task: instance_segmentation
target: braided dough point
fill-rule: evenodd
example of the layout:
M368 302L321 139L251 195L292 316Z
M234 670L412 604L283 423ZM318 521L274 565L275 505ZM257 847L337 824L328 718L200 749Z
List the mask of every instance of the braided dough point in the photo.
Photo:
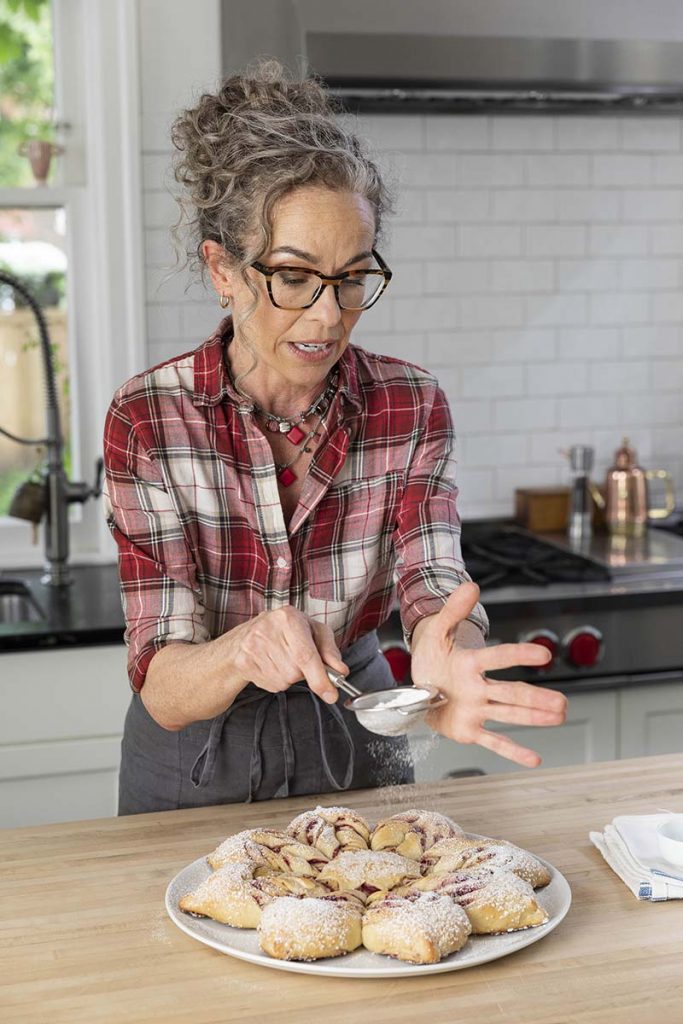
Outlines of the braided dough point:
M472 839L463 836L445 839L437 843L422 856L421 863L425 874L445 874L460 871L469 871L481 867L494 868L511 872L528 882L535 888L547 885L552 877L544 865L533 854L506 841L488 838Z
M340 890L357 890L366 895L379 890L390 890L396 886L406 884L411 880L420 877L420 867L415 862L396 854L366 850L341 853L321 869L319 881L330 884Z
M268 874L274 872L281 872L304 877L316 877L321 867L326 863L328 858L318 849L299 842L291 835L282 831L267 829L254 829L241 832L229 837L214 850L207 858L209 864L214 870L233 862L248 862L254 865L257 874Z
M466 912L474 934L493 934L520 930L546 923L549 915L537 904L532 886L517 875L507 871L483 868L476 871L429 875L397 890L398 894L409 895L415 892L434 892L448 895Z
M255 928L260 920L262 908L276 898L287 895L299 898L326 894L330 890L325 885L309 878L290 875L256 876L254 865L246 862L236 862L227 864L211 875L195 890L180 899L179 909L197 916L209 917L221 923L240 928Z
M466 942L471 930L467 915L449 896L431 892L423 892L404 897L392 894L372 904L366 911L363 919L362 936L363 945L370 951L391 956L414 964L426 964L435 963L461 948Z
M441 840L463 834L463 830L449 818L436 812L422 811L413 809L396 814L377 823L371 835L370 844L373 850L386 850L414 860L419 861L427 850Z
M356 812L346 807L326 807L318 805L314 810L304 812L293 819L285 830L300 842L315 847L331 859L341 852L349 852L368 849L369 844L370 828L366 820Z
M362 903L351 894L335 893L321 898L299 899L284 896L271 902L263 911L258 928L260 946L264 952L277 959L310 961L323 958L340 956L353 951L362 944Z

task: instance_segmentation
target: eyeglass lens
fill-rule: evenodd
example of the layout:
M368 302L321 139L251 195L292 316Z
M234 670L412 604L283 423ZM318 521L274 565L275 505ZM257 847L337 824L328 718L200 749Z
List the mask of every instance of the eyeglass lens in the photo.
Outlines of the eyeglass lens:
M278 306L286 308L301 308L311 303L321 284L320 278L304 270L294 271L278 271L273 275L271 284L273 297ZM381 288L384 280L381 275L359 274L341 281L338 290L340 306L347 309L359 309L371 302Z

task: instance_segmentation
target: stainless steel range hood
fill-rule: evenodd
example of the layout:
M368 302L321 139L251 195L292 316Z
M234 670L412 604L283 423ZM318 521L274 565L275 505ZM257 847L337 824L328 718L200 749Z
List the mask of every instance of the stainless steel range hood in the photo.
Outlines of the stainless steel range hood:
M683 111L683 0L505 0L343 0L221 0L224 73L230 73L258 55L274 55L299 72L319 73L349 109L372 112L547 113L669 112L680 115Z
M683 42L672 41L462 36L313 32L305 34L305 52L310 68L320 75L348 109L367 112L548 113L670 112L683 113Z

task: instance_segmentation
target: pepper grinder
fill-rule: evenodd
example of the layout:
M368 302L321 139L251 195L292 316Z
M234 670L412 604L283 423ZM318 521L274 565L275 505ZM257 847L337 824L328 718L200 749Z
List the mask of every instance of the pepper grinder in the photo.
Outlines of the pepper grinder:
M568 530L569 537L573 544L581 542L590 537L592 532L592 511L590 491L590 474L593 468L594 460L594 447L583 445L576 445L569 448L568 454L572 477Z

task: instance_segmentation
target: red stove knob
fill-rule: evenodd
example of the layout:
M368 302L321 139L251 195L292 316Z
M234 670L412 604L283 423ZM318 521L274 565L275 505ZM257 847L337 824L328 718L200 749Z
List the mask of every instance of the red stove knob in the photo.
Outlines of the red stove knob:
M576 667L592 667L599 661L602 654L603 638L600 631L586 624L571 631L563 638L563 651L566 660Z
M387 660L391 669L393 675L397 683L403 683L409 674L411 662L411 655L405 647L397 644L395 644L381 650Z
M519 642L524 643L533 643L544 647L549 650L552 656L550 661L545 666L541 666L536 670L541 672L548 671L553 668L556 656L559 650L560 642L559 637L552 630L538 629L527 633L519 637Z

